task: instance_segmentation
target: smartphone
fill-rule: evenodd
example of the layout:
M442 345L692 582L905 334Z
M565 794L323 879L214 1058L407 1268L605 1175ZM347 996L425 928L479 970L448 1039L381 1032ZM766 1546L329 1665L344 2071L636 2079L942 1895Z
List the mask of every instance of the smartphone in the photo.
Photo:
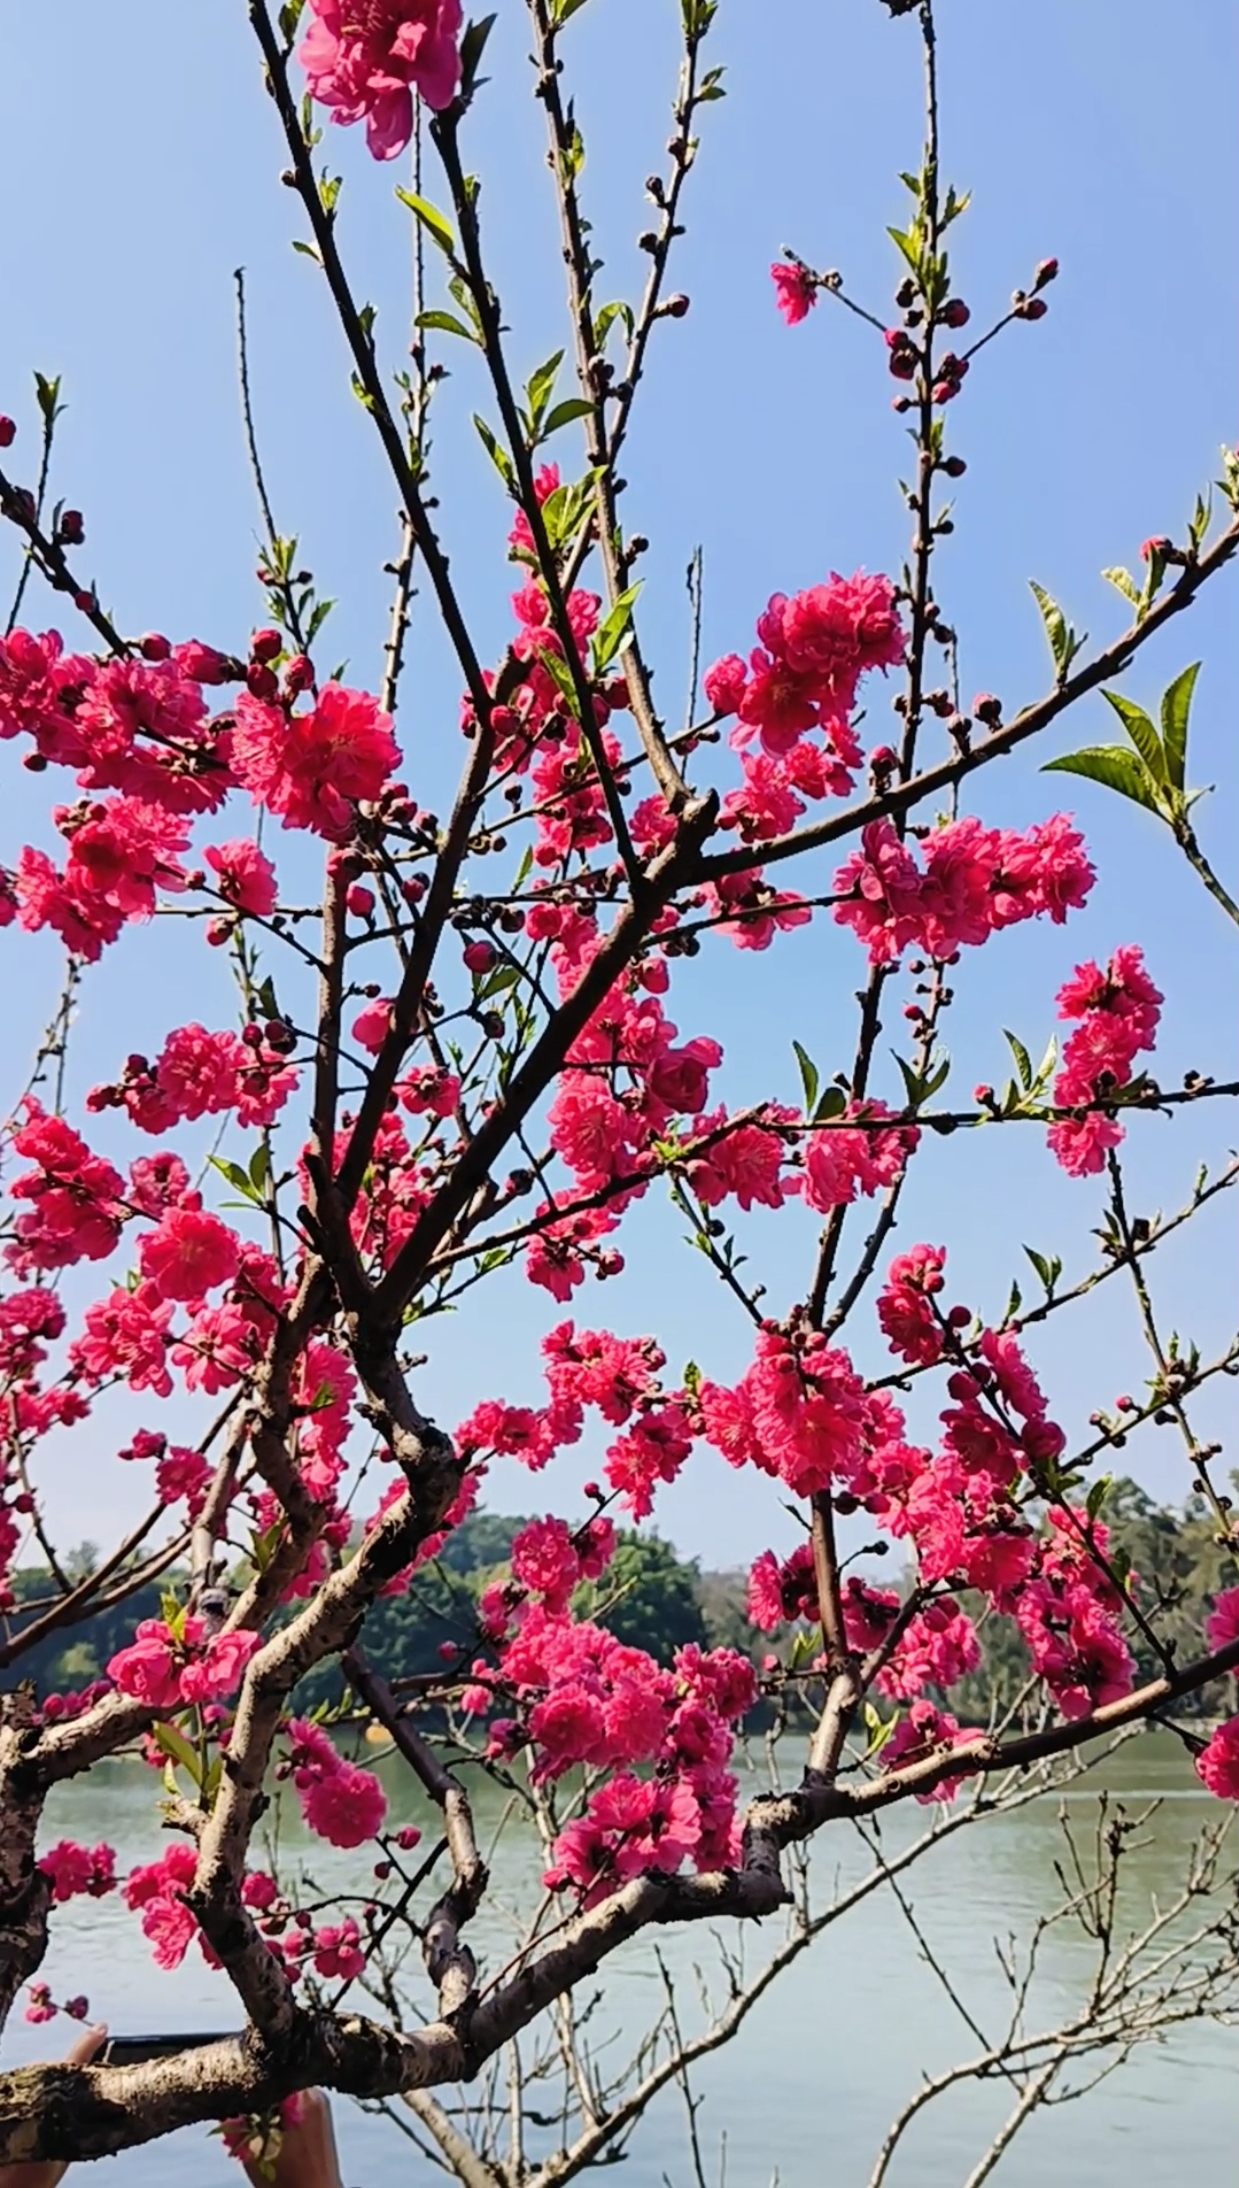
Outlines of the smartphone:
M145 2063L218 2042L239 2040L242 2031L223 2031L152 2035L110 2035L98 2063L107 2066L124 2066Z

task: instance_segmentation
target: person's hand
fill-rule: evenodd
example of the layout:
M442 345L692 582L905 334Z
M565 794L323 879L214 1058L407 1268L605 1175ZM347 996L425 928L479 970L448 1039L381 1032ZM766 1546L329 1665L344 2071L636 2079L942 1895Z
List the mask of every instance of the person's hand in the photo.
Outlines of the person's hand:
M306 2091L288 2103L294 2117L279 2129L278 2144L269 2157L258 2156L243 2160L245 2173L255 2188L341 2188L339 2169L330 2106L323 2092L315 2088ZM0 2188L7 2188L7 2183L0 2177Z
M0 2166L0 2188L55 2188L65 2175L68 2161L48 2160ZM84 2029L67 2054L65 2063L72 2065L88 2065L96 2058L106 2039L107 2031L105 2025ZM292 2176L288 2177L287 2188L292 2188Z

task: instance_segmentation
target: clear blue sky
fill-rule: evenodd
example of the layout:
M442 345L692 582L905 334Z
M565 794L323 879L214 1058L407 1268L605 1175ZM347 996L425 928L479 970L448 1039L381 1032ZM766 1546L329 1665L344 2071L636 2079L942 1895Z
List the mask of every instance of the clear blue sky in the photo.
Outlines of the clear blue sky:
M278 515L339 605L323 650L361 684L377 680L395 499L359 408L318 275L289 245L299 222L239 0L189 7L130 0L122 11L8 11L0 406L22 419L21 457L33 447L30 369L64 373L67 402L55 489L87 513L87 565L122 625L236 645L262 612L253 577L255 517L234 387L232 268L249 269L256 406ZM1120 628L1120 603L1097 573L1135 558L1145 534L1178 530L1237 427L1234 210L1239 190L1233 107L1239 16L1224 0L1042 0L1036 8L943 0L939 12L946 175L975 193L953 256L979 321L1048 253L1062 261L1047 320L1013 332L977 365L951 423L970 465L938 583L963 639L964 690L995 689L1013 706L1045 687L1047 663L1026 580L1038 577L1097 638ZM906 458L874 336L829 304L791 333L774 313L766 267L785 242L831 266L880 314L899 276L883 227L904 211L897 170L918 163L919 39L875 0L723 0L711 42L731 93L708 113L675 283L693 298L687 319L661 328L627 463L627 520L650 535L642 626L669 712L679 712L686 651L685 562L700 541L706 557L706 657L746 645L764 599L839 569L898 567L907 527L894 482ZM969 961L951 1035L958 1089L1002 1073L998 1023L1044 1043L1057 984L1075 959L1139 939L1170 997L1158 1068L1236 1071L1232 936L1150 824L1091 789L1036 775L1047 749L980 778L986 817L1021 822L1066 803L1082 815L1103 876L1088 911L1065 932L1020 930ZM676 62L674 0L591 0L567 42L589 154L585 185L614 295L637 291L643 176L660 164ZM1062 1178L1032 1133L945 1142L926 1157L898 1236L948 1241L965 1298L998 1314L1025 1239L1083 1269L1100 1194ZM795 1096L791 1034L831 1073L849 1059L860 958L848 938L819 925L765 959L707 951L672 996L682 1032L718 1031L729 1048L728 1097ZM522 372L562 344L557 241L519 6L500 0L486 89L468 126L492 257ZM724 1381L746 1364L747 1327L653 1206L630 1229L626 1278L582 1297L577 1319L661 1333L675 1367L690 1355ZM130 933L91 977L71 1075L76 1095L189 1015L224 1023L225 988L199 956L188 983L177 929ZM445 534L486 655L498 655L508 630L505 508L467 419L485 392L450 346L434 456ZM1193 774L1219 787L1201 825L1218 858L1234 854L1236 631L1233 577L1144 655L1125 687L1148 702L1186 661L1202 655ZM453 1323L435 1326L421 1395L450 1424L484 1395L536 1396L544 1298L514 1275ZM355 132L329 131L328 152L346 174L341 230L359 294L375 301L387 359L398 362L408 314L408 224ZM763 1482L738 1479L704 1454L659 1507L663 1531L710 1562L739 1562L788 1532ZM1082 1317L1053 1325L1035 1352L1072 1427L1142 1375L1130 1304L1115 1284ZM424 803L441 802L456 759L456 673L420 610L403 721L412 784ZM1235 1222L1226 1209L1159 1265L1169 1318L1209 1347L1234 1321ZM107 1542L137 1481L105 1467L122 1414L60 1447L54 1501L67 1531ZM1228 1145L1225 1119L1197 1115L1186 1130L1151 1120L1133 1136L1142 1209L1179 1203L1199 1161ZM18 1083L56 971L54 947L0 937L7 1009L6 1084ZM777 1304L803 1293L811 1229L795 1217L753 1223L750 1248ZM2 858L46 835L46 779L26 777L7 748ZM1130 1453L1133 1469L1167 1496L1184 1487L1179 1454L1157 1435ZM530 1509L534 1485L512 1468L495 1476L494 1502ZM1098 700L1057 737L1057 750L1107 734ZM73 622L31 592L30 620ZM565 1486L591 1470L585 1453L562 1464Z

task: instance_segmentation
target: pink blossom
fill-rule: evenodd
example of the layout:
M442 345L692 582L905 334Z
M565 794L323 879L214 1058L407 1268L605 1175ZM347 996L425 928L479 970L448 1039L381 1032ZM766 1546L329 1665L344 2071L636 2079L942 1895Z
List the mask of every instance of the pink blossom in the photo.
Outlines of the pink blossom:
M1213 1609L1206 1623L1206 1632L1211 1650L1219 1650L1239 1640L1239 1586L1222 1592L1216 1597Z
M878 1319L894 1351L913 1364L934 1365L941 1357L944 1342L941 1324L929 1302L943 1288L944 1249L921 1244L892 1261L878 1303Z
M38 1867L52 1882L54 1900L59 1903L81 1894L97 1897L103 1896L115 1887L115 1850L104 1842L90 1848L69 1840L61 1840L40 1857Z
M346 125L365 118L368 148L376 159L395 159L410 141L413 115L412 96L414 89L433 110L449 107L459 87L460 69L457 41L463 20L459 0L311 0L311 19L298 54L315 100L333 109L333 120Z
M360 1932L356 1922L350 1915L338 1925L325 1926L314 1933L313 1940L314 1967L317 1973L326 1979L351 1981L363 1973L366 1965L364 1952L360 1948Z
M218 876L217 886L221 894L241 912L265 918L274 910L277 900L276 872L271 862L251 839L239 839L215 846L207 846L204 855L207 863Z
M28 1996L30 2001L25 2010L24 2018L28 2023L41 2024L51 2021L55 2018L59 2009L52 2001L50 1989L46 1983L37 1982L28 1985Z
M1197 1774L1210 1791L1219 1798L1239 1801L1239 1717L1234 1717L1218 1728L1195 1760Z
M232 753L237 774L256 800L281 816L285 828L310 829L332 842L345 842L354 830L356 804L379 798L400 756L389 719L372 696L331 683L323 687L311 712L296 715L246 694L237 703Z
M798 264L776 262L770 266L770 275L775 287L777 307L789 326L801 322L818 300L819 284L806 269Z
M165 1299L198 1302L210 1291L234 1278L240 1263L240 1243L235 1233L217 1218L202 1210L182 1207L167 1211L158 1227L144 1236L139 1249L140 1267L158 1295Z
M236 1629L215 1635L207 1641L202 1656L188 1663L181 1673L180 1692L182 1701L199 1703L226 1698L235 1692L251 1658L261 1645L261 1636L254 1632Z
M180 1700L180 1672L170 1631L162 1620L144 1620L139 1623L134 1642L111 1658L106 1669L119 1691L141 1702L146 1708L158 1711L175 1708Z
M293 1744L293 1781L300 1796L303 1815L310 1829L340 1848L359 1847L380 1830L386 1810L386 1797L377 1778L339 1756L324 1732L307 1720L293 1719L287 1728Z
M93 1155L81 1137L60 1117L47 1115L35 1098L26 1098L23 1121L11 1140L14 1152L35 1165L15 1177L9 1189L13 1199L31 1203L31 1213L17 1216L4 1259L21 1275L66 1267L82 1259L99 1260L110 1254L118 1241L125 1213L119 1204L124 1190L122 1178L109 1162Z
M723 657L706 670L703 680L705 696L714 713L724 717L737 713L743 699L748 675L747 665L739 655L732 654Z
M882 1768L885 1773L902 1766L907 1767L946 1753L970 1736L961 1733L958 1722L949 1712L941 1711L926 1699L913 1702L882 1749ZM961 1776L946 1776L928 1791L915 1793L919 1803L948 1802L953 1799L962 1781Z

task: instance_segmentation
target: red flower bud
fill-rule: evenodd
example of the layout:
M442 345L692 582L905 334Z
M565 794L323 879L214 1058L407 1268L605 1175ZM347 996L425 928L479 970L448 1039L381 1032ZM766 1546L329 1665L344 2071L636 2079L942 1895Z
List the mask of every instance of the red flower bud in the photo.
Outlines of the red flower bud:
M0 448L7 448L13 443L17 430L15 422L10 416L0 416Z
M158 633L148 633L139 642L139 650L145 660L155 662L168 659L172 650L171 645L167 638Z
M971 316L969 306L960 298L951 298L943 308L939 315L942 324L953 329L962 327L967 324Z
M267 628L253 634L250 649L251 659L261 662L269 662L278 656L283 649L283 636L277 629Z
M1048 305L1043 299L1036 297L1029 297L1018 307L1016 316L1028 321L1038 320L1045 315L1048 309Z
M1056 278L1059 270L1059 263L1057 258L1051 257L1040 262L1034 274L1034 290L1040 290Z
M314 679L313 667L308 657L302 653L293 657L286 665L284 674L286 694L291 698L295 697L312 686Z
M492 969L497 961L497 953L492 944L484 939L479 939L468 944L463 951L463 960L467 969L476 976L484 975Z
M251 661L246 671L246 680L247 688L254 697L262 701L271 701L278 697L279 686L277 678L273 670L257 661Z
M69 509L62 513L58 530L58 537L64 543L78 545L84 542L84 520L81 512L75 509Z

